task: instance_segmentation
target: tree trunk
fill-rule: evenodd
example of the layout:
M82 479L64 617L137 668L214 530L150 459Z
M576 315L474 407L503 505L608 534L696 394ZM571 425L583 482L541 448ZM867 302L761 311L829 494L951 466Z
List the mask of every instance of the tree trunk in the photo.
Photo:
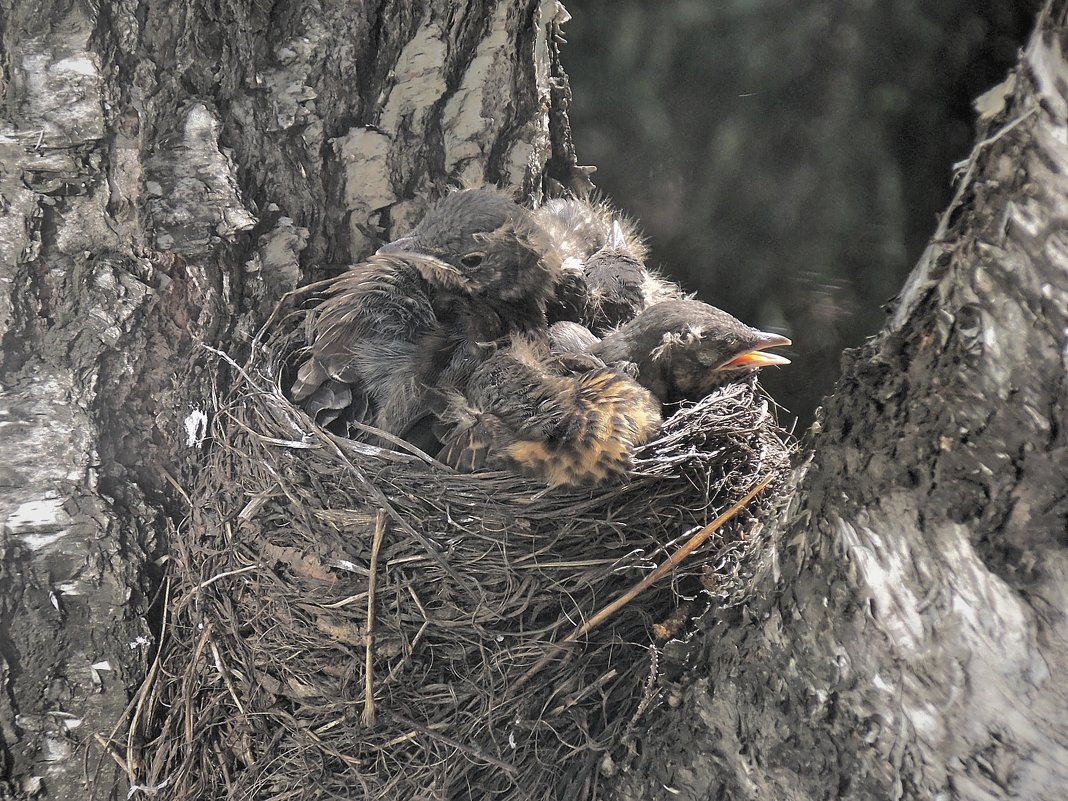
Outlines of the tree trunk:
M766 604L708 618L703 642L689 644L701 665L669 693L672 710L651 724L643 757L623 783L618 797L700 799L1062 799L1068 785L1068 469L1068 179L1068 83L1066 2L1054 2L1046 9L1016 71L990 98L1003 103L963 171L956 196L878 338L849 355L834 397L826 405L814 452L781 535L777 575L767 577Z
M110 730L142 679L156 646L150 632L160 615L159 576L184 508L174 488L197 469L213 366L201 344L239 350L284 292L358 260L384 239L410 228L431 193L458 182L508 185L529 198L545 180L581 185L566 127L566 81L554 79L557 42L548 32L564 12L554 0L512 2L355 4L344 2L142 4L131 2L93 4L15 0L0 7L3 105L0 182L0 329L4 342L3 517L5 524L0 566L2 797L40 792L65 800L87 797L79 746Z
M531 196L549 184L582 185L567 131L566 87L547 28L564 13L554 0L470 4L299 2L268 4L80 4L14 1L0 8L4 97L0 183L0 323L4 346L4 533L0 580L0 720L6 795L88 798L78 748L119 718L153 654L152 624L159 619L158 578L184 510L178 487L196 470L213 369L201 344L240 349L284 292L365 255L377 242L412 225L430 193L457 181L505 184ZM1064 624L1066 519L1065 331L1068 326L1068 248L1064 239L1068 114L1064 1L1047 11L999 115L882 337L850 360L799 491L765 603L708 620L698 671L672 691L676 707L652 719L643 757L621 779L619 797L738 798L1060 798L1068 770Z

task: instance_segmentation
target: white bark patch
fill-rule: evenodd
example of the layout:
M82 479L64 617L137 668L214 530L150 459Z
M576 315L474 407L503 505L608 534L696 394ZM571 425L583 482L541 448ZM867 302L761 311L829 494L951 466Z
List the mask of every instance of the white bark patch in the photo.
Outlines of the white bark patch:
M135 316L155 291L124 269L112 267L106 260L100 260L95 264L91 279L92 297L96 302L86 309L85 330L93 332L97 338L107 346L115 348L120 347L124 335L136 324Z
M315 103L318 94L308 83L311 65L316 59L329 35L315 15L308 14L303 21L303 34L275 47L274 55L283 68L267 70L256 76L257 84L267 89L269 102L273 112L274 123L267 128L273 131L288 129L317 122Z
M259 273L279 290L276 294L293 290L299 281L300 275L299 254L306 247L309 235L308 229L295 225L291 218L284 216L278 219L275 225L270 231L259 238L258 247L253 259L246 263L247 272Z
M535 43L535 72L540 94L548 95L549 88L548 83L550 56L547 39L547 26L554 22L561 26L572 18L560 0L542 0L538 10L538 32Z
M512 4L499 3L490 23L486 36L480 43L455 93L446 104L444 111L444 144L446 169L458 176L465 185L476 186L483 183L485 154L491 149L505 117L509 115L514 102L512 97L513 71L511 40L507 24Z
M1061 269L1064 274L1064 284L1055 286L1048 283L1043 285L1041 289L1044 299L1055 301L1062 314L1068 316L1068 232L1060 231L1047 237L1044 247L1044 256L1050 264Z
M512 185L521 185L528 175L539 175L544 169L546 157L551 153L548 110L550 103L550 64L551 60L547 38L548 26L554 22L561 26L571 18L563 4L557 0L542 0L537 11L537 31L534 50L535 79L541 113L531 120L524 132L509 151L506 158L506 168Z
M19 505L8 516L5 522L6 527L16 536L35 535L45 532L62 536L61 530L72 524L71 518L63 509L64 500L58 497L28 501Z
M447 51L445 31L437 21L427 20L418 30L399 55L393 75L394 82L386 97L376 128L358 127L331 141L345 173L345 203L351 213L349 219L350 255L355 260L365 257L372 248L378 233L378 221L372 217L380 210L391 206L400 199L394 188L394 176L409 174L413 171L409 161L415 158L430 115L446 90L443 72Z
M36 208L34 193L21 184L19 170L14 169L21 152L21 147L15 140L0 135L0 162L6 166L0 172L0 191L6 203L6 207L0 215L0 283L10 284L19 273L19 263L30 246L29 222ZM7 286L2 286L0 293L0 337L4 336L11 325L13 312L12 294Z
M24 777L21 781L21 789L24 796L28 798L34 797L44 789L43 776L35 775Z
M548 144L548 120L545 114L544 127L538 126L534 142L519 141L509 150L505 160L505 167L510 185L522 185L526 176L540 173L544 165L541 156L550 151Z
M20 541L31 551L36 552L41 551L63 540L69 532L65 529L57 532L44 534L26 534L19 536Z
M46 763L54 763L56 762L65 763L72 757L72 744L68 740L48 735L44 736L44 748L41 756Z
M1021 204L1011 201L1008 205L1009 222L1013 228L1032 239L1036 239L1044 232L1047 222L1048 209L1044 209L1037 204Z
M407 232L414 228L426 211L426 203L421 200L400 201L391 208L392 231L399 235Z
M159 184L162 194L149 200L150 214L156 229L156 247L161 250L180 250L188 254L207 251L219 238L232 241L237 234L252 227L256 220L245 208L240 197L234 164L220 149L218 139L220 124L215 115L203 104L197 103L189 109L183 122L180 139L173 147L154 156L146 166L146 174Z
M84 50L88 34L74 24L68 29L56 24L64 33L20 41L11 56L17 80L8 86L9 101L19 120L17 128L0 121L0 137L0 196L3 200L0 216L0 280L16 274L19 262L32 259L41 245L28 237L31 218L39 213L33 189L44 194L61 191L66 184L86 185L84 152L74 148L104 137L102 97L103 83L97 55ZM0 335L9 327L12 305L6 292L0 302ZM90 200L68 200L63 214L77 214L75 207ZM96 234L103 228L102 220L87 215Z
M67 481L83 480L91 459L90 432L84 418L74 419L77 412L71 402L71 378L48 375L42 371L33 385L24 392L0 395L0 452L3 456L5 467L33 478L24 484L55 488ZM23 498L19 502L49 496L44 492L33 497Z
M102 82L96 54L81 52L59 59L43 44L26 43L21 65L24 92L22 113L28 121L41 126L43 133L40 144L45 147L68 147L72 145L102 138L104 134L104 124L102 102Z
M1044 181L1052 188L1057 183L1062 183L1068 167L1068 100L1059 89L1068 70L1059 40L1056 36L1045 37L1035 35L1031 39L1023 57L1035 82L1037 99L1042 102L1041 125L1035 127L1033 134L1038 139L1046 157L1058 163L1058 169L1044 176ZM932 285L932 267L941 253L949 222L957 206L964 201L972 168L983 155L983 151L1016 126L1024 123L1039 109L1032 107L1004 125L978 144L965 164L968 168L954 199L942 217L932 240L899 294L900 300L888 322L887 330L897 331L910 320L915 304ZM1008 207L1009 229L1015 227L1016 232L1032 239L1048 230L1048 208L1044 201L1036 201L1021 193Z
M346 171L346 202L349 208L363 212L383 208L395 202L398 198L393 189L389 167L390 138L380 132L365 128L356 128L339 142L338 151Z
M1064 121L1068 120L1068 101L1057 88L1063 77L1068 71L1058 37L1054 36L1045 37L1036 35L1031 37L1024 58L1031 68L1031 73L1036 85L1036 92L1046 103L1051 112L1063 124L1057 127L1058 137L1062 143L1068 143Z
M120 250L122 246L121 241L110 221L107 209L111 194L106 185L98 185L81 195L67 198L61 216L62 223L57 230L54 246L62 253L96 252L110 248Z
M410 120L405 126L408 130L421 131L433 107L446 91L446 85L442 73L447 51L444 31L438 22L429 19L415 34L400 54L394 74L395 82L390 92L379 122L379 128L386 131L394 131L401 127L403 117Z
M1012 745L1009 762L1014 785L1039 787L1051 780L1068 782L1068 722L1060 708L1035 709L1029 700L1036 695L1068 697L1068 688L1061 670L1054 670L1042 659L1040 644L1048 654L1065 650L1048 646L1050 642L1066 642L1066 624L1053 622L1053 628L1040 633L1025 600L989 570L973 548L967 526L944 523L933 529L901 528L901 520L908 520L908 498L884 500L880 520L837 521L838 531L857 569L861 592L874 599L874 624L891 640L892 653L902 666L898 704L917 738L926 744L917 753L955 754L963 762L980 759L994 743L1002 753L1006 742ZM924 775L933 787L944 785L946 764L925 764ZM890 683L884 675L875 684L884 691Z
M83 719L66 712L57 711L52 713L52 717L56 718L62 727L68 731L71 731L80 728L84 723Z
M198 409L193 411L184 419L183 424L186 435L186 447L199 447L203 442L205 438L208 424L208 419L205 413Z
M273 132L285 130L308 123L315 119L313 102L318 96L313 88L306 85L287 69L267 71L257 78L270 92L270 99L274 109L274 122L265 129Z
M899 530L890 535L880 535L871 529L839 518L836 522L837 534L856 567L868 596L874 604L873 614L879 626L889 637L901 654L917 653L924 636L924 627L920 610L920 599L909 588L916 585L906 580L912 573L910 562L911 556L905 532Z
M354 260L364 257L370 250L372 241L365 232L371 225L370 216L378 210L389 206L399 200L393 188L391 164L392 141L382 132L366 128L355 128L345 135L332 141L345 175L345 205L350 211L350 254Z
M940 247L936 245L928 245L919 260L916 266L909 275L904 286L899 294L900 300L887 322L886 330L891 331L898 331L910 317L915 305L924 292L932 285L931 277L933 264L941 252ZM943 215L943 227L948 217L948 213Z

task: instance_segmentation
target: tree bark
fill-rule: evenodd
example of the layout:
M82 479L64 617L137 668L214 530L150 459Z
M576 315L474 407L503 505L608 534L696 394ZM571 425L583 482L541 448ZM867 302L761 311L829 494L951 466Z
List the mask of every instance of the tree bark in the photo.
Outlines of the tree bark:
M283 292L363 256L378 242L411 226L431 192L458 181L506 184L529 196L548 183L583 184L565 128L567 87L546 28L564 14L556 1L362 4L334 2L145 4L53 2L6 2L0 9L4 114L0 127L0 330L3 336L3 549L0 558L0 733L5 795L88 798L78 750L96 732L108 733L142 678L153 653L158 578L185 507L176 491L197 468L213 369L201 344L240 350ZM671 646L702 664L673 688L668 709L650 721L643 755L620 779L620 798L1060 798L1068 781L1068 679L1064 678L1068 496L1065 391L1068 272L1064 211L1068 206L1066 3L1052 2L932 244L902 294L885 333L850 360L799 489L764 603L710 617L702 643Z
M956 196L878 338L848 358L781 537L777 575L768 577L765 604L708 618L696 670L674 688L668 701L680 708L651 723L644 756L621 784L619 798L673 797L683 799L1061 799L1068 787L1068 549L1068 241L1065 236L1068 201L1068 3L1049 3L1016 71L990 98L1002 105L962 172Z
M528 198L549 178L564 185L579 181L563 122L567 78L550 81L556 44L549 32L564 13L556 1L381 3L320 2L148 4L124 0L99 4L16 0L0 5L0 79L5 101L0 122L0 333L3 337L3 537L0 555L0 767L0 797L43 792L60 799L88 798L79 751L97 733L109 733L145 674L163 601L156 596L170 541L185 513L177 488L197 469L214 365L201 344L239 351L285 291L345 267L414 223L431 194L455 183L507 185Z

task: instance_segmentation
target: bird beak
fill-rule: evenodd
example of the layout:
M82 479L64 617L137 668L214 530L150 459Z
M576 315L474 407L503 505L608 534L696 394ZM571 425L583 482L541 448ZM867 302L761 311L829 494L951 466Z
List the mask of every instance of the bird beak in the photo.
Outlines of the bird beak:
M395 255L420 252L418 241L416 237L409 235L383 245L376 251L376 255Z
M764 352L767 348L791 345L792 341L788 338L777 334L758 332L757 343L754 348L736 357L723 365L724 368L745 367L756 369L768 366L778 366L790 364L790 360L782 356Z

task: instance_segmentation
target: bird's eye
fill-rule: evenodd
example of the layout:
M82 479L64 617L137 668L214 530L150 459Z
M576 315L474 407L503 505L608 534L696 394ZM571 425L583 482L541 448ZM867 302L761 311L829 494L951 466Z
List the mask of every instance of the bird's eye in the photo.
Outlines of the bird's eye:
M461 263L467 267L477 267L483 261L484 255L476 252L468 254L461 258Z

